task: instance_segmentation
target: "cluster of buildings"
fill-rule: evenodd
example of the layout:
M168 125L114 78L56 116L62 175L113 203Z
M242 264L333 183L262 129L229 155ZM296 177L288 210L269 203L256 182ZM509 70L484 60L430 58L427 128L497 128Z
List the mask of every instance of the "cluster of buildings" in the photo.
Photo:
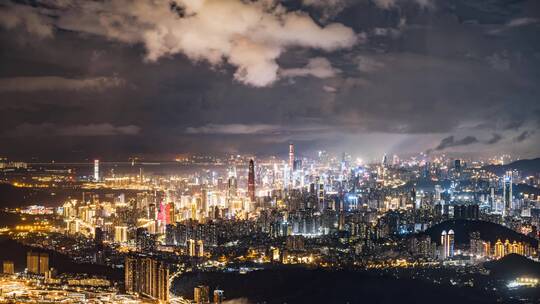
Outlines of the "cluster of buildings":
M499 258L512 253L536 258L538 250L532 243L500 236L497 240L482 239L478 233L471 234L467 244L459 243L455 236L458 228L453 227L432 238L425 233L431 227L449 220L482 221L497 224L537 241L540 222L539 176L505 167L502 173L489 169L486 163L420 155L405 159L383 156L381 161L367 164L347 154L337 156L321 151L313 157L300 156L294 145L290 143L286 159L234 155L225 159L205 158L179 159L176 169L196 167L183 173L151 173L149 169L133 162L125 173L98 160L93 161L92 170L83 177L75 177L80 195L67 200L55 211L64 222L63 231L68 237L93 239L96 244L96 250L111 255L128 255L124 263L126 289L129 293L163 301L169 300L170 274L163 258L201 262L216 265L228 262L287 263L303 263L326 267L341 267L345 265L364 265L375 260L418 259L433 261L453 261L465 256L474 261ZM206 303L214 299L207 288L200 286L196 291L196 303ZM39 255L28 263L36 273L45 273L45 263ZM109 256L103 263L114 263L114 257ZM43 210L35 207L33 212L38 214ZM73 176L75 171L67 171L65 175ZM47 180L41 177L33 182Z
M125 289L127 293L130 293L140 295L163 302L167 302L169 298L170 281L169 266L163 262L153 258L135 256L137 257L126 257L125 262Z
M219 289L215 289L211 295L209 286L204 285L200 285L194 288L194 303L197 304L207 304L211 303L215 304L219 304L223 303L224 299L224 291Z

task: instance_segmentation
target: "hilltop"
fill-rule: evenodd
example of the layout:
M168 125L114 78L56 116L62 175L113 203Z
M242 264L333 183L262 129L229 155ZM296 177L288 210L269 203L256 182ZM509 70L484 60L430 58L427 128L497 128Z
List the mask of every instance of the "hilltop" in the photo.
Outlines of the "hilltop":
M484 267L489 270L490 270L490 274L496 277L513 278L523 276L540 277L540 263L534 261L526 257L516 254L510 254L500 259L484 263Z
M538 241L533 238L517 232L509 228L495 223L477 220L472 220L458 219L456 220L451 220L445 221L431 227L424 232L431 237L433 241L440 243L440 236L443 230L449 231L450 229L454 230L455 236L455 242L457 245L464 244L469 244L469 233L479 231L482 239L493 243L500 239L503 241L507 239L511 241L519 241L526 242L537 248Z
M540 158L536 158L534 159L530 159L520 160L504 165L490 165L482 167L486 170L490 171L498 175L503 175L506 171L511 170L516 170L520 171L525 175L534 175L540 173Z

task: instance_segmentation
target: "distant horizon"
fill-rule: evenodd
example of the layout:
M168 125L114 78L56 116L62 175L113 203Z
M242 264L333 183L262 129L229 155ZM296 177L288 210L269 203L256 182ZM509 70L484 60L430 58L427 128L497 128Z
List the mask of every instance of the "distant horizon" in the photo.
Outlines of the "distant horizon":
M41 165L93 165L94 160L98 159L102 165L120 164L125 165L133 165L179 164L187 164L177 157L173 158L151 158L137 157L133 163L134 157L120 158L108 158L100 157L77 159L54 159L24 158L12 158L0 156L0 159L4 158L8 161L23 162L28 164ZM407 160L414 158L429 160L437 158L443 158L449 161L460 159L466 161L480 162L501 161L495 156L477 156L454 154L424 155L423 154L401 155L396 154L388 155L390 158L394 155L398 156L400 161ZM192 157L212 157L225 163L232 156L239 156L248 160L252 158L256 160L267 160L271 158L281 159L286 162L288 155L284 153L280 155L274 154L260 155L245 153L247 154L232 154L225 153L221 154L190 154L192 155L181 154L188 159ZM364 159L356 158L352 155L348 154L352 157L353 162L360 160L363 165L368 165L380 163L382 159L378 158ZM535 157L520 158L507 155L512 158L503 163L505 165L518 161L535 160L540 159L540 155ZM317 159L316 152L311 155L297 155L298 158ZM330 156L338 158L342 156L342 153L329 153ZM201 160L192 164L200 164L205 162Z

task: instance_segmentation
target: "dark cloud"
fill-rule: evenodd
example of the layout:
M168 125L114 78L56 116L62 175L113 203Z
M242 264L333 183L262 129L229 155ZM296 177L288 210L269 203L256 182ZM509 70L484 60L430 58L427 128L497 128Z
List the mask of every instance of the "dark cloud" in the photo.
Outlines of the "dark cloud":
M448 148L461 146L465 146L479 142L477 138L473 136L467 136L461 139L457 140L455 140L454 136L450 136L441 140L440 144L434 149L439 151L444 150Z
M498 143L499 141L503 139L503 136L497 133L493 133L492 136L492 138L487 141L487 144L491 145L494 144Z
M514 138L514 141L518 143L522 142L530 138L534 133L534 131L531 131L528 130L524 131Z
M523 126L524 122L524 121L515 119L511 121L504 126L504 129L516 130Z

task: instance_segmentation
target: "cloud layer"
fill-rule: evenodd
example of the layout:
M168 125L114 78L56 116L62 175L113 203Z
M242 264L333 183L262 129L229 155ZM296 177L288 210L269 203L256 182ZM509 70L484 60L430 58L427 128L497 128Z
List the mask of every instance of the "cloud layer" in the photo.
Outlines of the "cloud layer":
M329 52L339 49L352 47L357 41L357 36L352 29L339 23L332 23L321 27L307 14L300 11L287 11L279 2L265 0L257 1L225 0L183 0L171 1L165 0L143 1L115 0L95 1L70 0L57 3L46 12L50 15L57 15L52 19L27 6L12 5L7 13L13 16L3 26L12 27L22 23L32 32L37 32L35 22L50 31L50 23L62 29L93 34L128 43L141 43L146 47L146 60L155 61L163 57L182 54L194 61L205 61L214 66L220 66L225 62L235 67L234 79L242 83L257 87L269 86L278 79L278 65L276 61L287 48L296 47L317 49Z
M137 126L133 125L115 126L109 123L81 125L73 125L63 126L50 123L34 124L25 123L18 126L13 130L8 131L4 133L4 136L36 136L40 137L47 136L103 136L126 135L136 135L140 132L141 128Z
M0 92L8 92L12 91L17 92L47 91L68 90L101 90L120 87L126 83L123 79L116 77L103 77L80 79L76 79L53 76L42 76L40 77L24 77L0 78Z
M441 140L440 144L434 149L440 151L453 147L464 146L472 144L477 143L479 142L477 138L473 136L467 136L461 139L456 140L454 136L450 136Z
M342 72L336 68L331 65L330 61L325 58L318 57L310 59L306 66L299 68L282 69L279 74L284 77L299 77L312 76L318 78L328 78L333 77Z

